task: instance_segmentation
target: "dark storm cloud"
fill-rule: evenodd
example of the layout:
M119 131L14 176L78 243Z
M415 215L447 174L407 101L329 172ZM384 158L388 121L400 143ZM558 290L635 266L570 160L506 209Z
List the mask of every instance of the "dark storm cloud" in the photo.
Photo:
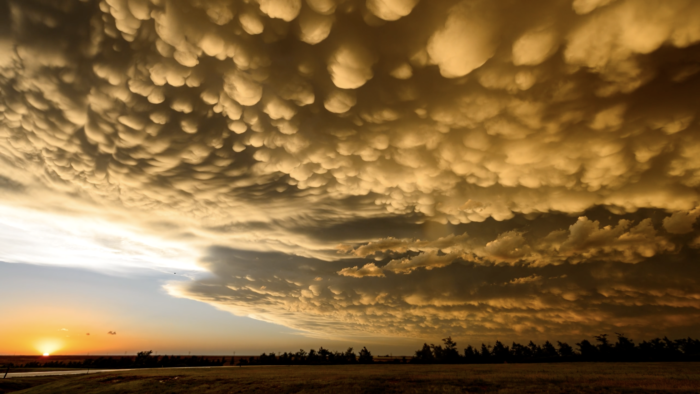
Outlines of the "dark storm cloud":
M586 264L571 264L536 266L523 264L509 265L485 265L461 261L439 270L424 271L419 275L386 274L382 277L366 277L360 280L336 275L334 271L357 262L332 263L280 254L261 253L214 248L205 260L213 276L169 290L174 294L207 302L223 309L325 336L356 335L360 333L393 336L432 337L447 336L491 339L509 337L546 338L554 334L559 338L617 331L641 336L660 335L668 331L684 335L696 328L700 314L697 308L699 267L687 261L697 259L697 252L689 250L677 255L649 259L636 264L591 260Z
M8 203L46 210L81 211L142 227L145 231L212 251L203 261L214 277L173 291L241 313L316 332L364 332L411 336L459 327L474 334L608 328L610 317L619 314L622 324L639 331L656 318L664 318L664 327L688 327L696 318L700 300L690 278L700 237L697 232L700 143L697 114L700 97L700 3L692 0L549 0L537 2L466 0L164 0L44 1L12 0L0 3L4 29L0 29L0 188L17 191L6 195Z
M0 189L6 190L11 192L16 191L20 191L23 189L23 185L20 183L8 178L1 176L0 177Z

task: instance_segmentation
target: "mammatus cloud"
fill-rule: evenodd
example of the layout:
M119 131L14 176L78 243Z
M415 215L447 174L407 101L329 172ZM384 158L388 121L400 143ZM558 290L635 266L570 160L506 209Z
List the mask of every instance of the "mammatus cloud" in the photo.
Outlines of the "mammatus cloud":
M339 272L340 275L356 277L373 276L383 276L383 271L408 274L419 268L431 269L444 267L458 260L467 261L483 264L525 264L532 266L558 265L566 263L575 264L593 261L606 261L633 264L662 253L674 252L676 245L667 237L657 234L650 219L645 219L635 226L628 220L620 220L618 224L601 227L599 221L592 221L585 217L579 217L577 221L566 230L553 231L543 238L530 242L526 240L523 233L513 230L501 234L495 239L485 243L471 240L467 235L440 238L435 241L423 241L388 239L364 245L349 252L360 257L390 252L405 254L410 251L420 254L392 260L383 267L378 267L373 263L369 263L361 268L345 268ZM672 216L664 219L664 226L674 218Z
M689 327L698 309L691 262L700 239L694 226L699 213L700 153L697 113L700 96L700 3L692 0L551 0L533 3L474 0L186 0L8 1L0 3L3 26L0 35L0 192L9 205L101 216L207 251L202 263L215 277L170 291L240 313L310 331L426 335L449 327L475 333L567 331L598 327L617 315L621 326L639 329L663 316L669 327ZM221 250L220 245L273 261L246 260L244 265ZM664 276L658 273L667 263L676 267ZM459 287L457 277L471 285Z
M669 233L678 234L686 234L693 231L693 226L700 213L700 207L687 212L683 211L676 212L672 215L664 219L663 223L664 227Z
M206 260L214 276L187 284L174 284L168 287L170 294L200 300L234 313L281 324L325 337L369 335L403 336L424 338L451 334L492 340L503 336L542 339L555 334L560 337L591 332L622 330L640 336L659 334L665 331L683 332L694 329L698 318L697 265L687 265L688 259L696 258L696 253L670 257L652 257L636 264L596 261L586 263L537 266L521 264L484 265L465 261L455 262L439 269L415 271L409 275L379 269L379 275L365 275L359 279L353 275L377 271L372 263L363 269L352 269L358 262L333 263L279 254L249 252L226 249L212 249ZM343 266L350 268L350 277L335 273Z
M349 276L359 278L371 276L378 277L384 277L383 269L375 265L375 263L368 263L360 268L356 267L348 268L344 268L337 273L344 276Z

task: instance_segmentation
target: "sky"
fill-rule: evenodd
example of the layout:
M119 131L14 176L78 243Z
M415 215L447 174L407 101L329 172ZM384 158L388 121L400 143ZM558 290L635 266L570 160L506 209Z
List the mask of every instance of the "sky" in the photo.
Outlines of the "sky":
M0 0L0 315L0 353L120 354L150 349L173 353L247 354L322 346L334 349L366 346L381 353L409 354L420 346L451 335L461 345L496 341L578 340L616 331L637 338L697 336L700 325L700 124L700 1L683 0L241 0Z

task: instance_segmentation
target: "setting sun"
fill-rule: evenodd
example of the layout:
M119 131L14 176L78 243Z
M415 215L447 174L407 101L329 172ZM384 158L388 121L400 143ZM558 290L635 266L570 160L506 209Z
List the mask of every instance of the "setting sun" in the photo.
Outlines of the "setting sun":
M39 340L36 344L36 350L45 357L47 357L64 347L64 344L62 340L58 339L48 338Z

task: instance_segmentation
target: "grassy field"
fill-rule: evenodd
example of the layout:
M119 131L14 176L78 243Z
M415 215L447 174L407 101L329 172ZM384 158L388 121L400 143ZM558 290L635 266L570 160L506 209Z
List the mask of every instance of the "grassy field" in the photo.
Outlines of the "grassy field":
M21 378L14 378L2 379L2 374L0 374L0 394L13 393L26 389L38 386L47 384L58 380L65 379L64 377L43 377Z
M64 392L99 393L278 393L515 393L700 393L700 365L696 363L562 363L556 364L451 365L417 365L257 367L206 369L149 370L55 378L18 393L51 393Z
M14 356L0 355L0 365L5 365L11 363L15 365L24 364L31 362L37 362L41 363L52 362L82 362L86 360L96 360L100 358L106 358L121 359L125 358L133 361L137 357L134 355L130 355L126 356L122 355L93 355L89 356L83 355L52 355L47 357L39 355L26 355ZM230 362L231 356L224 356L196 355L196 357L203 358L210 360L218 360L223 358L228 362ZM254 357L256 356L236 356L236 362L242 358ZM189 355L178 355L183 358L192 357ZM159 355L160 357L164 355Z
M9 370L14 373L23 372L35 372L54 371L73 370L76 368L47 367L31 368L21 368L18 366L33 362L37 362L43 364L50 362L61 362L66 363L75 362L82 363L87 360L97 360L101 358L109 358L117 360L126 359L133 361L136 357L132 355L125 356L121 355L94 355L90 356L82 355L52 355L47 357L38 355L4 356L0 355L0 371L4 373L6 365L10 364L14 366ZM224 365L230 365L232 356L223 356L197 355L195 357L212 361L217 361L223 358L225 361ZM235 356L235 363L239 362L241 358L247 358L255 356ZM178 357L187 358L192 357L189 355L181 355ZM78 369L85 369L82 366Z

